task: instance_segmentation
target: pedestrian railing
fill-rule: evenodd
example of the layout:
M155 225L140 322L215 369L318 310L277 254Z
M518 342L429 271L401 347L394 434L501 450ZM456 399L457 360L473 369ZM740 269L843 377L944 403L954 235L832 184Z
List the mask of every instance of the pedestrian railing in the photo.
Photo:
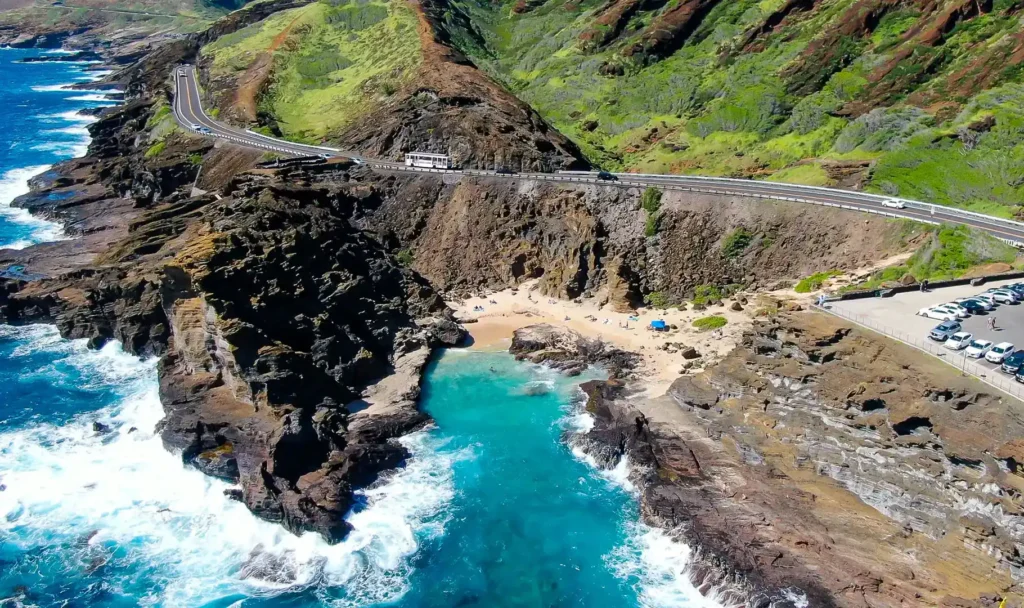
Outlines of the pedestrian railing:
M854 323L862 327L892 338L941 359L964 375L969 375L1018 399L1024 399L1024 384L1018 383L1012 375L1007 375L1000 371L1000 367L990 368L983 365L977 360L967 357L964 350L956 351L944 348L941 343L924 338L883 325L865 316L838 309L826 302L822 305L815 304L813 308Z

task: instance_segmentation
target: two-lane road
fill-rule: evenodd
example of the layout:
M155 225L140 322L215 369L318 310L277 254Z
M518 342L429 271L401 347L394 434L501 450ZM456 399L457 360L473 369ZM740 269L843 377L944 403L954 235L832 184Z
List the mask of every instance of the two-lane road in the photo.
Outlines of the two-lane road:
M174 69L175 88L174 115L182 126L199 133L228 140L238 144L296 156L339 156L351 158L380 170L475 175L503 179L529 179L545 181L594 184L625 187L644 187L655 186L668 190L677 190L727 196L739 196L814 204L931 223L959 223L983 230L999 238L1024 248L1024 223L916 201L903 201L903 208L893 208L888 197L867 193L792 184L726 178L622 173L613 181L599 179L597 172L575 172L500 174L493 171L427 169L408 167L401 163L363 158L358 153L285 141L223 124L210 118L203 110L193 67L184 66Z

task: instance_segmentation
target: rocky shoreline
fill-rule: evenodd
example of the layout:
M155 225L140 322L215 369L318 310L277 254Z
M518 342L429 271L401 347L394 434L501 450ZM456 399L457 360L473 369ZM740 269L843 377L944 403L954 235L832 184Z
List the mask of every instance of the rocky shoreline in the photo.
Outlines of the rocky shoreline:
M1021 430L1014 412L1022 405L967 379L950 378L943 364L905 347L862 333L819 313L790 313L758 320L732 355L700 375L680 377L664 397L651 399L641 394L642 381L625 377L582 384L594 425L589 431L566 438L609 470L628 458L644 521L678 536L698 552L689 578L701 591L714 591L727 605L885 607L924 605L964 608L995 607L1001 598L1019 598L1019 477L1013 464ZM566 340L542 327L520 330L514 351L524 359L566 350ZM585 362L589 348L559 358Z
M64 338L85 338L93 348L115 339L132 355L159 357L160 398L166 413L159 429L165 445L201 471L239 484L231 493L262 518L281 523L294 532L316 531L332 543L344 538L354 490L373 482L381 471L399 466L409 453L392 440L421 427L429 420L416 406L421 373L434 347L457 344L464 336L441 299L423 279L400 264L386 248L350 223L361 201L358 186L347 190L293 186L269 175L230 181L260 157L237 147L223 154L204 139L172 134L164 138L160 158L153 158L146 138L165 90L150 90L148 95L132 95L123 106L105 111L89 128L92 138L87 156L62 163L31 181L31 192L13 203L61 224L73 239L0 253L5 276L0 287L0 323L55 323ZM198 174L197 157L203 157L207 175L220 176L220 196L189 196L188 189ZM145 70L166 74L182 57L169 52ZM129 90L140 91L137 71L123 82Z

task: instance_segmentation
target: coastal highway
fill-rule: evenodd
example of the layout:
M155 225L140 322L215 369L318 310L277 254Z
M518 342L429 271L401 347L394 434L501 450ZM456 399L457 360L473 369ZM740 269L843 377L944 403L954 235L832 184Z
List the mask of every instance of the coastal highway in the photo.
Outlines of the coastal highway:
M727 196L739 196L813 204L918 221L934 224L947 223L965 224L985 231L1000 239L1024 248L1024 223L918 201L902 200L903 209L885 205L891 199L885 196L860 192L800 185L728 178L624 173L614 175L615 180L601 180L596 172L572 172L499 174L493 171L473 170L446 170L408 167L401 163L366 158L357 153L325 147L293 143L246 130L228 126L212 119L203 110L193 66L179 66L173 72L175 84L174 116L181 125L198 133L227 140L238 144L296 156L346 157L380 170L475 175L503 179L518 179L595 184L626 187L658 187L664 190L677 190Z

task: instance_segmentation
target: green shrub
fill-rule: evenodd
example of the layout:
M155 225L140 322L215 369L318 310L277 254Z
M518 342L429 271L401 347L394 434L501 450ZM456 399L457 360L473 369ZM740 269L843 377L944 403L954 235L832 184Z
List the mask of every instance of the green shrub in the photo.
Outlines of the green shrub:
M187 160L190 164L194 166L198 166L202 164L203 160L203 156L198 153L194 153L189 155Z
M406 249L402 249L396 253L395 257L399 264L403 266L407 267L411 266L414 260L414 255L410 250Z
M647 187L641 195L641 206L646 212L645 235L649 237L655 236L658 232L659 228L659 218L658 213L660 209L662 196L662 191L655 187Z
M145 153L144 156L145 159L150 159L155 157L162 153L166 147L166 143L163 141L159 141L151 146Z
M718 286L711 284L705 284L695 287L694 296L692 301L694 305L701 305L706 306L723 298L723 294L721 290Z
M700 331L708 331L724 327L728 323L725 317L717 315L710 316L699 318L693 321L692 325Z
M807 293L821 289L827 280L841 274L837 269L828 271L815 273L803 279L797 283L794 289L797 293Z
M645 236L650 237L657 235L659 228L659 220L658 216L654 215L648 215L645 222Z
M934 280L958 277L974 266L996 262L1012 263L1016 257L1016 249L986 233L969 228L963 225L951 226L945 225L938 228L931 239L914 254L908 262L911 274L919 280L926 279Z
M742 254L749 246L753 239L753 235L743 227L739 227L726 236L722 246L722 254L727 258L735 258Z
M644 296L644 303L653 308L666 308L670 306L671 302L670 298L666 293L659 291L655 291L649 293Z
M647 187L641 195L641 207L650 215L656 214L660 209L663 193L659 188L653 187Z

